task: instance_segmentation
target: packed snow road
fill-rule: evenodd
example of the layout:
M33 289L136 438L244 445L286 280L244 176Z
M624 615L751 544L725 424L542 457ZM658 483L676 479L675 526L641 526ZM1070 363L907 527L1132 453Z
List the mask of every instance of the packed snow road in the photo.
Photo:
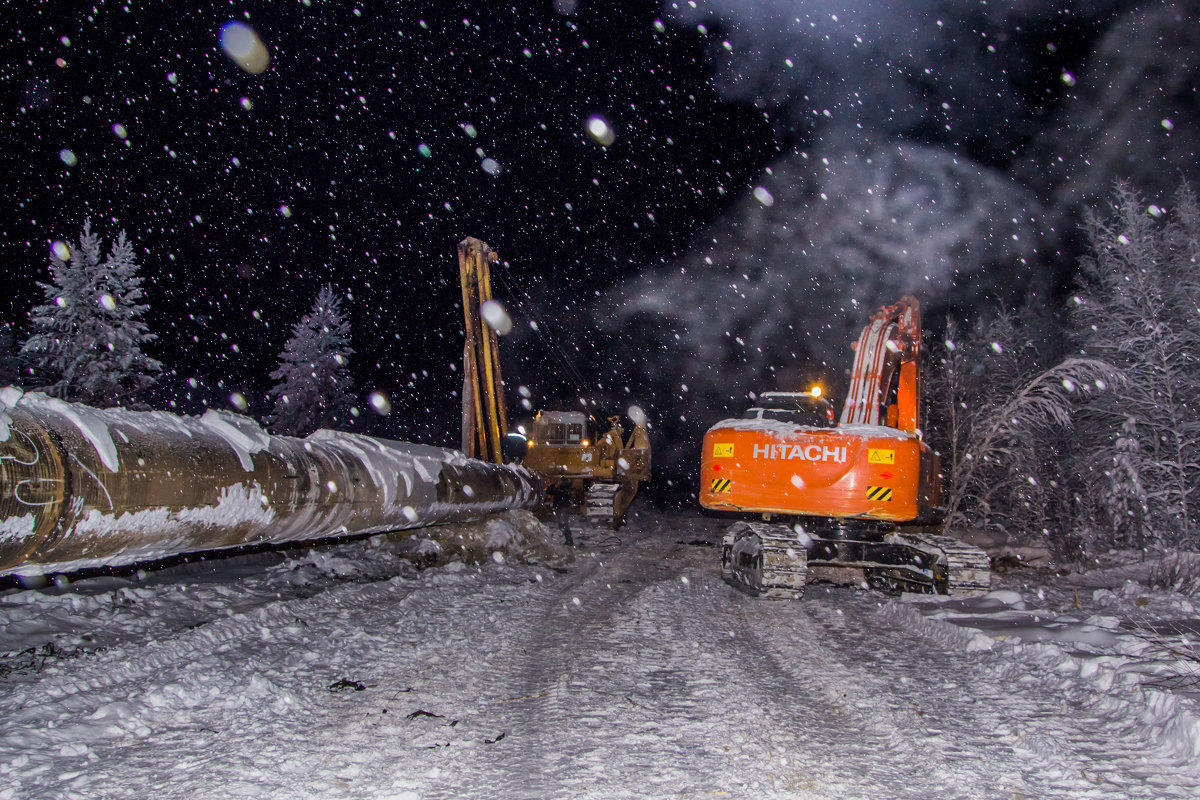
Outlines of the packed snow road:
M767 602L744 596L720 581L717 566L720 523L696 516L643 514L621 531L581 533L574 566L558 571L498 557L484 565L415 570L382 539L299 555L214 562L136 581L90 581L52 592L16 592L0 597L0 716L0 798L547 798L1191 798L1200 790L1195 697L1186 692L1149 688L1113 615L1089 620L1051 608L1066 599L1061 589L1043 590L1039 609L1025 609L1013 591L969 603L898 600L863 591L812 586L799 602ZM1083 601L1122 607L1114 591L1086 591ZM1177 616L1187 601L1156 597L1150 601Z

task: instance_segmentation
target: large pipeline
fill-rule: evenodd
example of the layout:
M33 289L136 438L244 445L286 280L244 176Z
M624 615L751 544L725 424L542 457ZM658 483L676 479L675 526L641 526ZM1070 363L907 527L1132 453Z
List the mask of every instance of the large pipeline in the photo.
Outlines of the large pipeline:
M537 507L541 500L541 485L529 471L468 458L458 451L323 430L303 439L270 435L248 417L212 410L200 417L183 417L167 413L96 409L9 387L0 389L0 576L49 574L103 566L118 566L193 552L410 529L451 521L477 519L502 510Z

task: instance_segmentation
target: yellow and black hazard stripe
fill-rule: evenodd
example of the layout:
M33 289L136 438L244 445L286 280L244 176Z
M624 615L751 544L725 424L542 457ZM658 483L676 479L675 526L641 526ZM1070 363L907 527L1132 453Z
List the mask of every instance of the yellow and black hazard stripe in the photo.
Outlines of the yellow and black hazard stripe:
M869 486L867 490L867 496L869 500L880 502L892 502L893 489L889 487L879 486Z
M711 487L711 493L730 493L732 490L732 482L730 479L722 478L718 478L712 480Z

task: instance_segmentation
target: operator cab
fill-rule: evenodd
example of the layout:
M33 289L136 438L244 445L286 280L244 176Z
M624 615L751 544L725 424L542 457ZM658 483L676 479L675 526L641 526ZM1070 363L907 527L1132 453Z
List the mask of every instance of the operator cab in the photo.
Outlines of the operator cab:
M586 415L581 412L567 412L543 411L533 421L530 443L540 446L575 447L588 447L586 435Z
M767 392L759 395L757 405L747 410L743 415L743 419L753 419L776 420L804 426L814 427L831 428L836 426L833 405L825 399L809 393L775 392Z

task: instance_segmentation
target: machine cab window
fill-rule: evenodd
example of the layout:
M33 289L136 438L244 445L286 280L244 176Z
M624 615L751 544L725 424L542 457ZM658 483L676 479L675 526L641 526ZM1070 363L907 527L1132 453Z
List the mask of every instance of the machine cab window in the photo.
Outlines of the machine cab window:
M542 413L533 421L533 441L538 445L581 447L585 446L586 416L581 412L561 412L547 411Z
M760 395L758 405L747 410L743 415L743 419L755 419L776 420L809 427L835 427L834 411L831 403L823 398L806 393L768 392Z

